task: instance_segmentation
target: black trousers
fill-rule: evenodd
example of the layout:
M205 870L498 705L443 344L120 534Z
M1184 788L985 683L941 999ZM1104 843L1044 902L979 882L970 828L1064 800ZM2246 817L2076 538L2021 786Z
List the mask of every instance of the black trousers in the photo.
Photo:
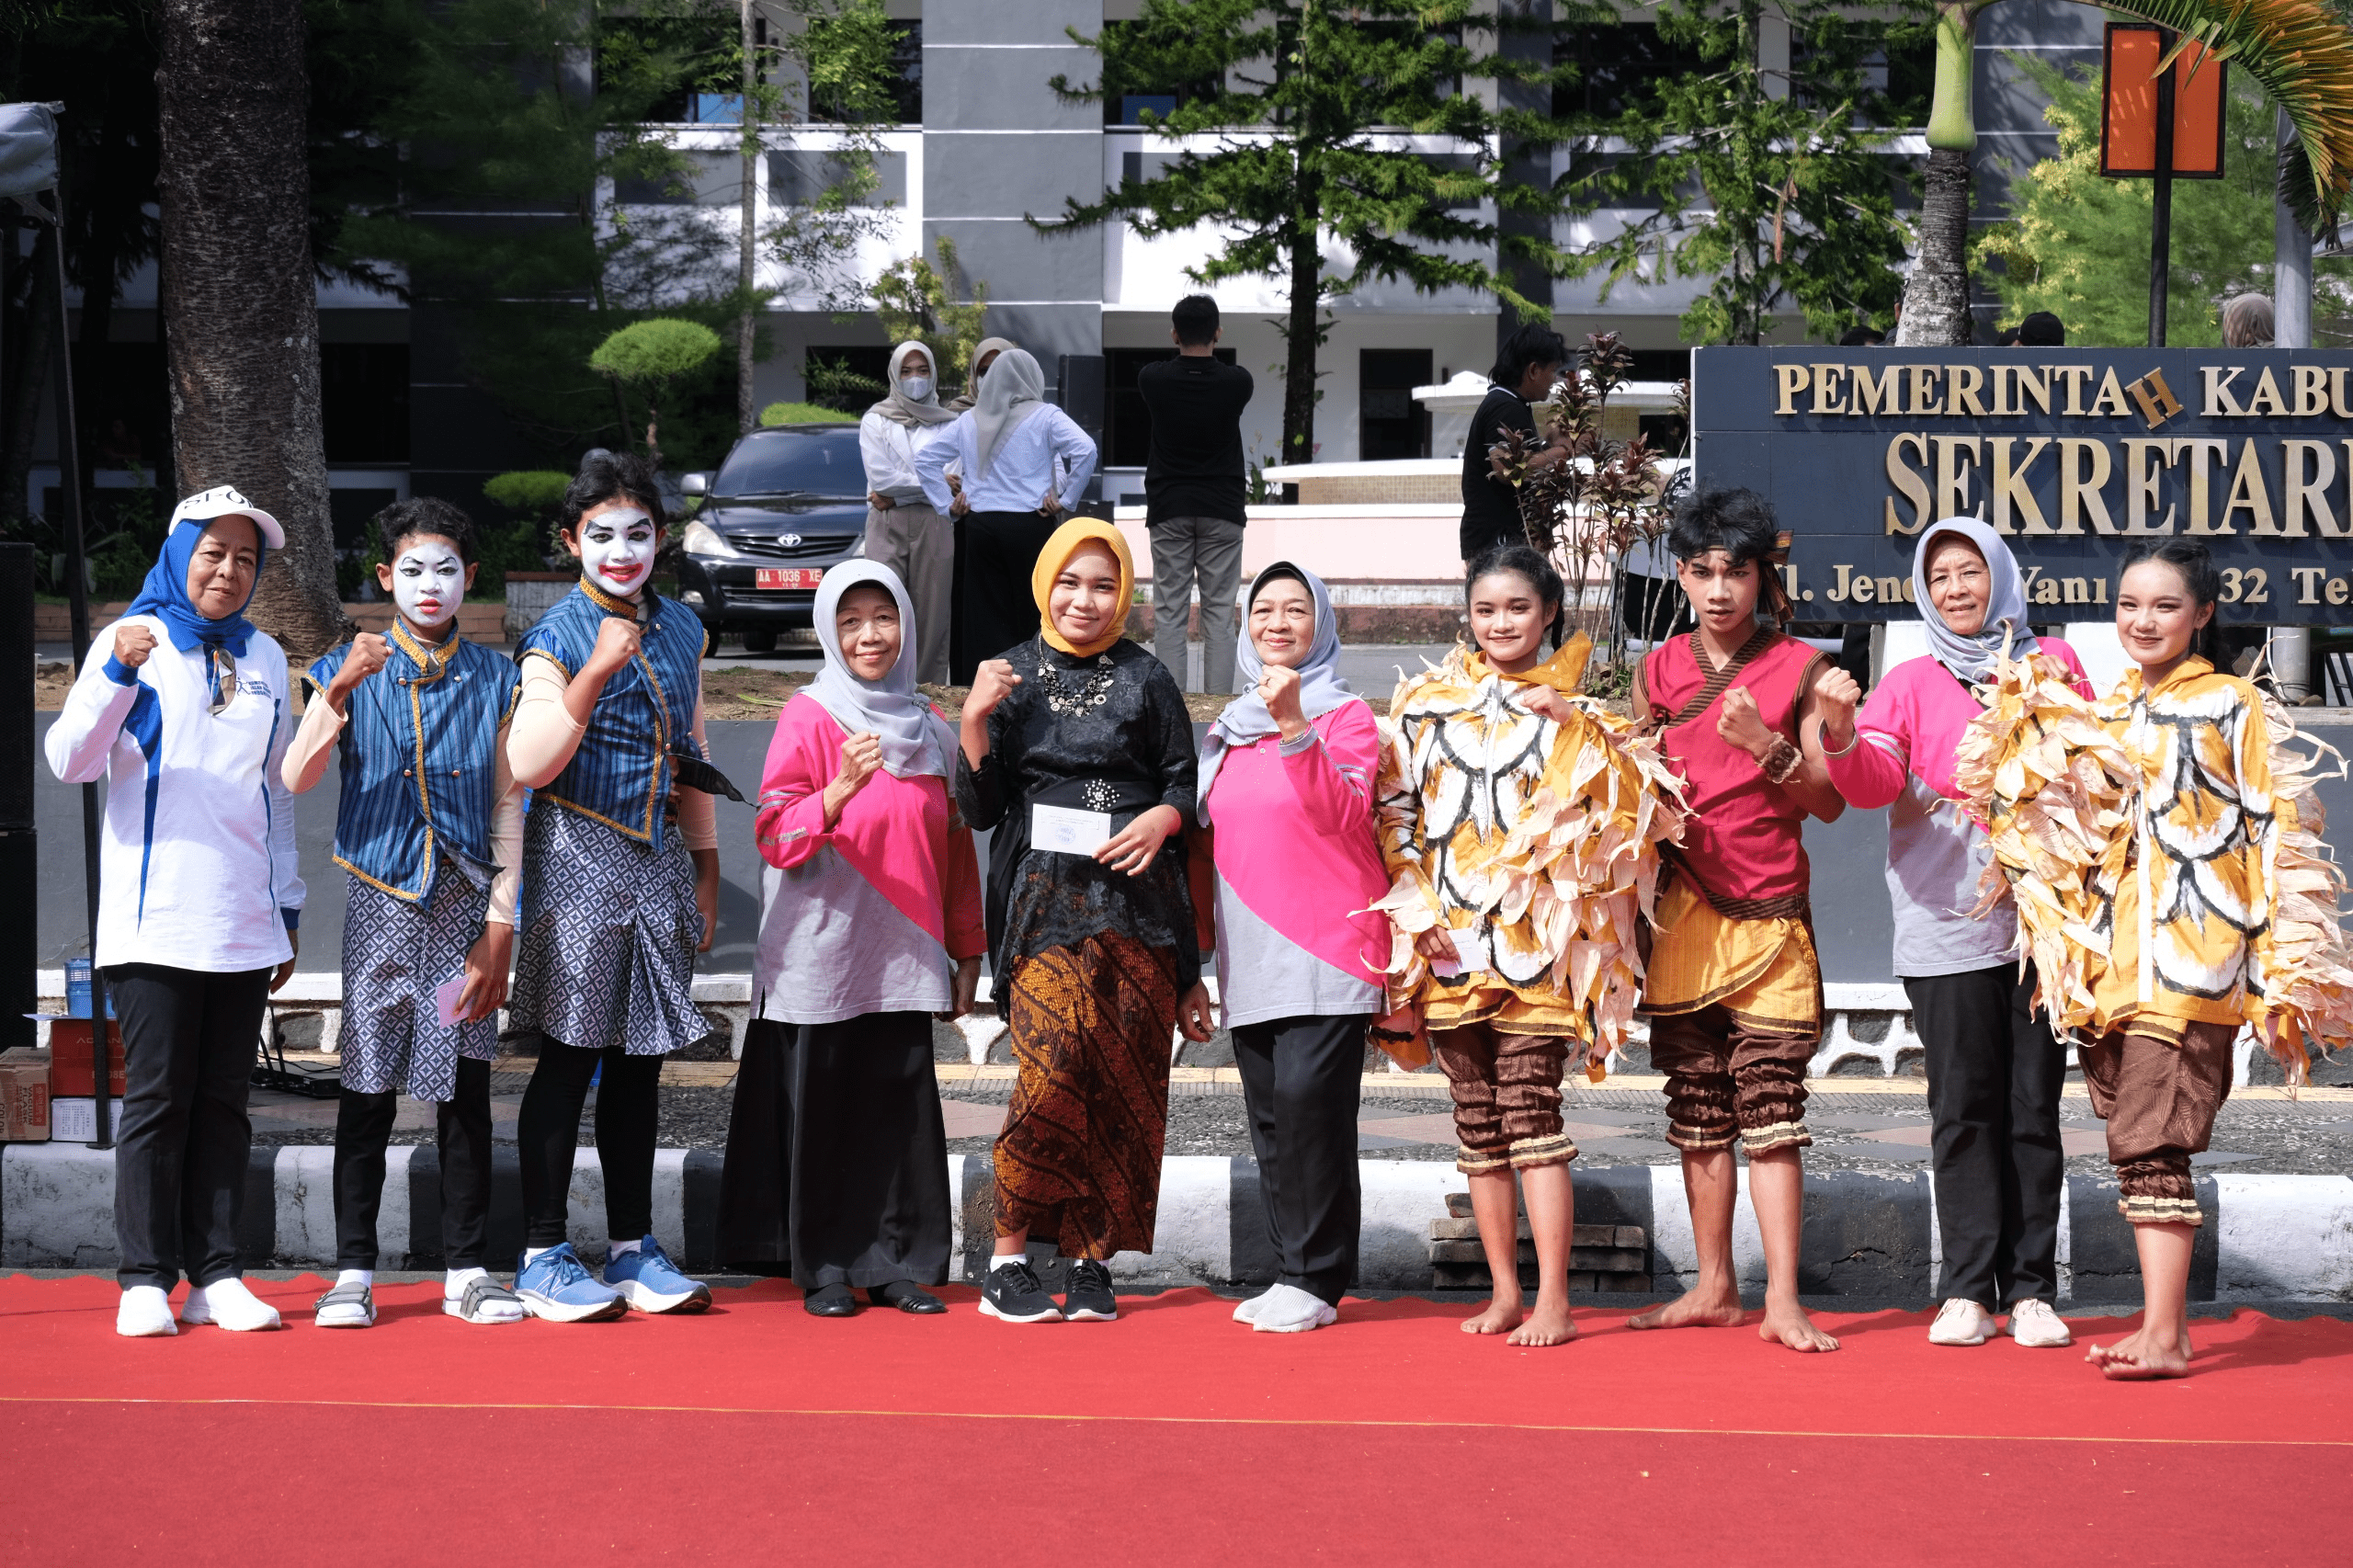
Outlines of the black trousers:
M1044 543L1061 525L1034 512L974 512L966 514L958 544L955 663L951 675L955 683L969 686L980 663L995 659L1037 634L1040 619L1030 580Z
M652 1233L652 1181L659 1115L658 1085L664 1056L629 1056L619 1045L597 1051L578 1049L543 1036L540 1058L518 1110L517 1139L527 1246L550 1247L567 1240L568 1198L582 1113L592 1077L603 1066L594 1124L611 1240L635 1240Z
M247 1102L271 969L218 974L148 964L108 965L106 977L124 1040L126 1077L116 1153L115 1218L120 1284L172 1289L183 1273L198 1287L241 1275L237 1241L251 1143Z
M2058 1119L2066 1058L2045 1017L2029 1012L2034 977L2017 978L2014 965L1904 981L1925 1051L1932 1135L1932 1162L1942 1256L1939 1299L1966 1299L1995 1310L2022 1299L2056 1300L2056 1228L2064 1194L2064 1157Z
M1357 1124L1369 1016L1310 1016L1234 1027L1232 1035L1256 1159L1264 1212L1279 1267L1278 1279L1336 1305L1357 1271L1361 1206Z
M483 1245L491 1198L493 1154L489 1062L459 1057L453 1098L437 1105L437 1139L441 1176L441 1250L449 1268L483 1267ZM387 1172L387 1151L397 1111L397 1091L366 1095L346 1088L340 1095L335 1143L334 1181L339 1268L373 1270L379 1263L378 1221Z
M934 1065L930 1014L892 1011L815 1026L756 1020L748 1027L736 1081L719 1197L719 1256L727 1262L770 1267L789 1264L793 1281L806 1290L836 1284L869 1289L899 1281L938 1286L947 1279L953 1227L953 1202L947 1174L944 1123Z

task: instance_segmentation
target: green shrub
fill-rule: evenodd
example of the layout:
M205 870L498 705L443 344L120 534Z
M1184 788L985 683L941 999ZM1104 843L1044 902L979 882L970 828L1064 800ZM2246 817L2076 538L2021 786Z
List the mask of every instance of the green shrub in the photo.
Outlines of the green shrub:
M485 497L507 511L535 517L552 519L573 476L557 471L523 471L496 474L483 485Z
M723 341L709 327L699 323L670 318L655 318L635 323L610 335L589 357L590 368L640 388L658 386L695 370L720 351Z
M797 424L818 423L840 423L847 417L844 410L805 402L794 403L780 402L768 404L761 412L759 422L763 427L775 427Z

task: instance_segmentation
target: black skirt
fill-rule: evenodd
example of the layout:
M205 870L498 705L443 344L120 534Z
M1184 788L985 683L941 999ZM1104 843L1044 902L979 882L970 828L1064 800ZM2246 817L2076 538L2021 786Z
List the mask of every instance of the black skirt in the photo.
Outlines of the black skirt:
M719 1261L765 1274L786 1271L804 1290L835 1283L866 1289L902 1280L933 1286L946 1283L952 1243L952 1200L947 1176L944 1125L934 1071L930 1015L920 1012L875 1013L833 1024L799 1026L757 1019L748 1027L738 1074L721 1186L718 1224Z
M957 549L956 657L951 674L956 684L969 685L980 663L1004 656L1007 651L1039 634L1040 616L1031 580L1038 557L1061 523L1034 512L974 512L966 514Z

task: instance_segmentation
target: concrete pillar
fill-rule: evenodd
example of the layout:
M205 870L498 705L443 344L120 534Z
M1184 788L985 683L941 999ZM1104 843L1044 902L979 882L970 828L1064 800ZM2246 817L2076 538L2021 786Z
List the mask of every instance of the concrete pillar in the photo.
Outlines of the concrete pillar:
M1105 241L1100 229L1051 236L1035 233L1022 217L1054 218L1070 197L1097 198L1106 188L1101 106L1063 103L1047 84L1057 74L1082 85L1097 79L1099 58L1071 40L1067 27L1093 36L1102 28L1102 0L927 0L924 9L924 248L927 255L942 235L956 244L966 278L989 286L989 334L1007 337L1038 358L1052 396L1060 355L1100 355Z
M2305 349L2311 347L2312 291L2312 242L2288 206L2275 198L2275 347ZM2273 630L2268 658L2284 700L2295 704L2313 696L2310 627L2280 627ZM2294 132L2284 110L2276 114L2276 134L2282 146Z

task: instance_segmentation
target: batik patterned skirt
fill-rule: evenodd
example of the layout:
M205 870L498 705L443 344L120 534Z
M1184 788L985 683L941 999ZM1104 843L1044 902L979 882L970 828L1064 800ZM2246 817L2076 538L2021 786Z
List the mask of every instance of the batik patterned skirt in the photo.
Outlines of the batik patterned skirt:
M1033 1239L1056 1241L1063 1256L1105 1259L1119 1251L1150 1252L1153 1244L1166 1122L1171 1042L1181 986L1175 949L1149 947L1120 933L1105 932L1017 960L1010 966L1009 1023L1017 1075L1006 1120L994 1148L999 1236L1028 1231Z
M541 801L527 813L517 967L507 1029L515 1036L537 1034L578 1049L599 1050L617 1045L631 1055L662 1055L695 1043L714 1031L691 1001L691 976L700 929L692 860L675 829L658 849L560 804Z
M399 1090L420 1101L445 1102L454 1097L457 1059L490 1060L498 1037L495 1017L444 1027L434 992L462 972L469 950L483 931L488 895L453 869L438 877L426 901L396 899L356 875L349 878L342 937L344 1016L340 1037L342 1085L355 1092L369 1095Z

